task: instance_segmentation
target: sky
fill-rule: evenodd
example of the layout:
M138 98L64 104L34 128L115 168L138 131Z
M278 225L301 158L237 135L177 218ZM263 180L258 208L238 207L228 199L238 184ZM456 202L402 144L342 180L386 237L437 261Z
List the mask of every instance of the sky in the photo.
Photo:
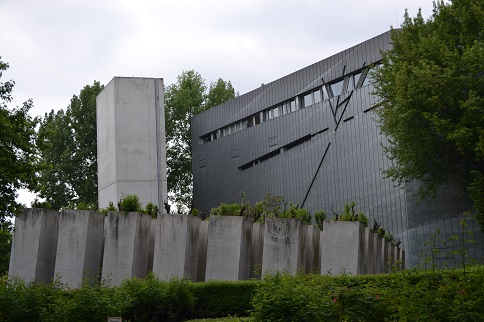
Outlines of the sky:
M192 69L200 73L208 84L219 79L230 80L236 91L242 94L307 66L380 34L402 23L405 9L414 17L421 7L424 19L432 15L432 0L341 0L337 1L321 0L278 1L272 0L156 0L96 0L0 0L0 54L2 62L8 62L10 67L0 81L13 79L15 83L12 106L20 105L29 98L33 99L34 107L29 113L33 116L42 116L51 110L66 109L73 95L79 93L83 87L97 81L106 84L115 76L155 77L164 79L165 86L176 82L177 77L182 71ZM18 201L29 204L34 195L22 191Z

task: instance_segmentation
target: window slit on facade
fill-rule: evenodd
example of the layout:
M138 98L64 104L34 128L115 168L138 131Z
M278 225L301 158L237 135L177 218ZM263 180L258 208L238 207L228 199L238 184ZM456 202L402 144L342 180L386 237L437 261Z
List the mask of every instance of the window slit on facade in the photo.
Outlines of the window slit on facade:
M266 122L271 120L296 111L301 108L305 108L331 98L336 97L346 92L350 92L355 89L371 84L371 79L368 68L364 68L353 73L345 76L334 81L327 83L301 95L256 113L250 116L200 137L200 144L207 143L251 127L261 123ZM376 64L374 68L379 68Z

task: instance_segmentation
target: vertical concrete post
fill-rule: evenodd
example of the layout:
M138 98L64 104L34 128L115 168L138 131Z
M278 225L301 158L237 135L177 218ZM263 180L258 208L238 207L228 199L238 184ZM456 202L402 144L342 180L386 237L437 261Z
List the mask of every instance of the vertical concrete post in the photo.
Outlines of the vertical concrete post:
M340 274L342 271L355 275L362 273L363 250L364 240L364 226L360 222L326 221L321 237L321 274L325 274L330 271L333 274Z
M381 247L380 251L381 255L380 272L381 273L387 273L388 269L388 264L387 266L388 260L388 248L386 239L382 238L381 239Z
M28 283L35 280L47 283L52 281L54 277L58 231L59 215L58 211L42 209L25 209L22 215L15 219L15 228L13 236L9 269L9 275L21 277Z
M373 237L374 233L367 227L365 227L364 230L364 240L363 263L363 267L362 274L369 274L373 273L373 267L375 259L375 255L373 247L374 235Z
M395 263L394 259L395 253L394 254L395 247L392 243L387 241L387 260L386 258L387 266L387 271L385 272L389 273L391 272Z
M250 278L260 279L262 271L263 248L264 242L264 225L257 223L253 223L252 238L251 260L250 271Z
M57 252L55 266L55 275L60 276L62 282L67 284L70 288L76 288L85 280L99 280L102 266L103 244L104 215L90 211L63 210L60 214L59 221Z
M294 219L280 219L266 218L265 225L264 242L262 266L262 275L273 272L286 272L293 275L299 270L305 271L305 264L304 253L306 245L308 228L306 223L300 220Z
M252 237L252 222L249 218L239 217L217 216L211 216L209 223L207 248L206 281L213 280L226 280L231 281L248 279L250 274L250 256Z
M200 220L198 245L197 250L198 254L197 275L197 282L205 281L206 270L207 254L208 230L209 224L209 220L205 220L201 221Z
M163 214L157 219L158 228L154 250L154 255L153 272L158 275L161 279L166 280L173 278L189 277L192 281L196 281L197 277L198 253L197 245L199 240L199 236L200 218L189 215L175 214Z
M148 271L148 267L150 243L150 234L152 218L147 215L136 213L130 213L126 214L118 212L110 212L105 218L105 239L103 261L102 277L111 281L111 286L119 286L123 280L134 277L145 277Z
M372 274L378 274L382 273L381 269L382 255L382 250L381 252L382 245L382 237L380 237L377 233L373 233L373 251L374 257L372 263Z
M308 225L307 239L304 256L305 260L305 273L313 273L315 272L319 273L321 268L320 265L320 236L321 230L317 227L313 225Z

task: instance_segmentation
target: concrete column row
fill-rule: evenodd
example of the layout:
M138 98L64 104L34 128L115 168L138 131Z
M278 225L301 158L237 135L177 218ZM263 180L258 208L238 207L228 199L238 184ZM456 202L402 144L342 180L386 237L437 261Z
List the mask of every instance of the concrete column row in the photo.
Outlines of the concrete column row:
M392 245L357 222L325 222L324 231L299 220L267 218L265 225L254 223L247 218L237 217L212 216L209 221L202 221L197 216L165 214L155 219L143 214L111 212L106 216L94 212L66 210L60 212L41 209L26 209L23 215L16 219L9 273L24 278L26 282L37 280L47 283L57 276L72 289L87 280L96 280L101 276L115 286L120 285L123 280L134 277L145 277L150 270L163 279L186 277L194 281L225 280L243 280L260 277L267 273L283 271L293 274L300 272L368 274L389 272L394 264L403 260L403 251Z

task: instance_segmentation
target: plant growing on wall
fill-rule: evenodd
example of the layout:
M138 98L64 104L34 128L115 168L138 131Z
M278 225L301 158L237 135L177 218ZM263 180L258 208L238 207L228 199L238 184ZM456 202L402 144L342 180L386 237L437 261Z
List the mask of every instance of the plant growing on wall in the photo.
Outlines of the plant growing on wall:
M119 204L119 210L123 212L142 212L142 208L141 204L137 195L125 194L123 194Z

